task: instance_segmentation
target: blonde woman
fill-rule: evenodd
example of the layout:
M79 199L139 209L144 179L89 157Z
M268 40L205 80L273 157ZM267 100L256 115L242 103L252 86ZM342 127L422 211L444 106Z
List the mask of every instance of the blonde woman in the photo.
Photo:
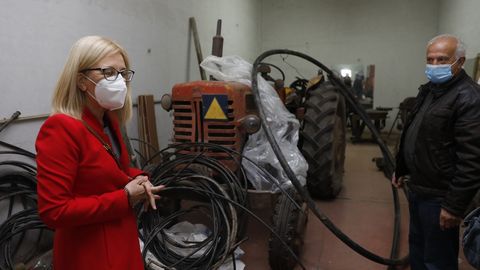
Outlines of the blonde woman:
M125 50L115 42L106 38L97 36L87 36L77 41L73 46L57 84L53 99L53 112L40 129L36 142L38 173L38 208L41 219L55 230L53 265L55 270L92 269L138 270L144 269L140 251L136 221L132 206L141 202L156 209L155 201L162 186L154 187L142 171L129 167L128 153L122 139L119 126L124 124L131 114L131 101L129 83L134 75Z

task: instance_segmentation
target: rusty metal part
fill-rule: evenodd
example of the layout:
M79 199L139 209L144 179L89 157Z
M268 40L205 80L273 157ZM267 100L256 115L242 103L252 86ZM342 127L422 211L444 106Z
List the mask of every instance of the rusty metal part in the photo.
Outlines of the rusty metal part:
M223 53L223 38L221 35L222 20L220 19L218 20L217 21L217 25L216 34L213 38L212 47L212 55L219 57L222 57Z
M261 74L261 76L265 78L268 82L269 81L275 82L275 78L274 80L269 74L272 70L271 68L273 67L275 69L281 74L281 80L285 81L286 77L285 78L285 74L282 69L275 65L270 63L264 62L262 63L260 63L257 69Z
M285 81L278 79L274 81L274 87L277 93L283 104L285 104L286 100L286 89L284 86L284 82Z
M270 66L269 66L265 64L260 64L258 68L257 67L257 71L263 74L264 73L268 74L269 72L270 74L271 70Z

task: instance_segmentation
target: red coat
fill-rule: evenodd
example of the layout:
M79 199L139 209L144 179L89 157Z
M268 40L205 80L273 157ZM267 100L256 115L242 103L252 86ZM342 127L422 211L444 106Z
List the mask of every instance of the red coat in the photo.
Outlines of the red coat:
M48 118L41 128L36 141L38 176L38 208L41 219L50 227L55 229L54 244L54 270L101 270L106 269L123 270L144 270L140 251L136 219L123 189L131 177L141 174L140 170L129 167L128 153L122 140L120 138L121 151L121 170L111 155L107 152L98 139L91 134L81 121L63 114L57 114ZM106 142L110 142L99 122L88 109L85 109L82 117ZM122 139L116 117L109 113L113 128L113 134Z

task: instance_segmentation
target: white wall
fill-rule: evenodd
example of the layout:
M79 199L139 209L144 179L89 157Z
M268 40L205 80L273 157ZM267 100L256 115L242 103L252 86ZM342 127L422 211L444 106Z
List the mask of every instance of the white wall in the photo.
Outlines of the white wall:
M136 74L133 83L134 97L140 94L154 94L156 99L170 90L174 83L199 79L194 50L188 31L188 17L196 16L204 57L211 51L211 39L215 32L216 19L223 18L224 55L237 54L252 62L261 51L276 48L287 48L304 52L320 60L329 67L344 64L376 64L375 106L396 106L405 97L415 95L419 84L425 82L424 71L425 44L433 35L446 32L459 35L467 44L467 57L474 57L480 50L480 36L477 29L480 24L480 0L370 0L366 1L346 0L143 0L136 1L121 0L0 0L0 72L2 79L0 102L0 119L10 116L15 110L20 110L23 116L48 113L53 88L67 56L70 46L79 38L85 35L96 34L112 37L125 47L130 54ZM33 143L41 121L18 122L0 133L0 139L33 150ZM170 116L157 106L157 121L160 143L163 148L170 136L171 122ZM300 72L308 78L316 69L290 56L286 61L299 68ZM128 130L132 137L137 137L136 122L134 118ZM293 68L283 65L290 82L296 74ZM267 61L279 64L283 61L278 57ZM395 112L391 112L391 122Z
M0 0L0 72L2 80L0 103L0 119L8 117L16 110L20 110L23 116L50 113L50 102L54 86L67 57L71 45L82 36L95 34L111 37L125 47L131 59L133 68L136 72L132 85L134 98L141 94L154 94L157 99L170 90L175 83L200 79L193 43L189 38L188 25L188 18L192 16L196 18L204 56L210 55L211 49L211 41L215 32L217 19L223 19L224 55L237 54L252 62L258 53L260 45L260 3L255 0L143 0L135 1L121 0ZM0 135L2 140L34 151L34 141L42 121L18 122L4 130ZM157 126L161 147L165 147L170 136L171 118L157 105ZM129 127L129 136L137 137L136 122L134 118Z
M365 67L370 64L376 64L376 74L374 100L375 106L396 107L406 96L415 96L419 85L427 80L424 75L425 59L425 46L427 41L437 33L438 27L438 0L424 0L420 1L410 0L370 0L366 1L350 0L264 0L262 8L262 49L287 48L303 52L319 60L328 67L340 64L361 64ZM290 56L287 61L299 67L301 72L306 75L313 74L312 65L305 66L305 62L295 61ZM270 62L281 64L281 60L277 57ZM295 75L294 70L286 68L289 73ZM392 121L396 112L392 112L390 121Z
M480 24L480 1L476 0L441 0L439 15L439 33L448 33L457 35L467 44L467 58L471 58L476 57L479 52L480 54L480 32L479 28Z

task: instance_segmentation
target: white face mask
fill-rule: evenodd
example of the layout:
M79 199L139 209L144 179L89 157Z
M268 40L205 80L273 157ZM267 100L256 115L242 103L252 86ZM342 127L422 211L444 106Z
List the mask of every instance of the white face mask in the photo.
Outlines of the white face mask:
M89 80L96 85L95 90L95 97L90 92L86 91L93 99L97 101L100 106L108 110L114 110L122 108L124 104L127 92L127 88L126 83L122 76L119 73L117 79L113 81L103 79L96 83L84 74L84 76Z

